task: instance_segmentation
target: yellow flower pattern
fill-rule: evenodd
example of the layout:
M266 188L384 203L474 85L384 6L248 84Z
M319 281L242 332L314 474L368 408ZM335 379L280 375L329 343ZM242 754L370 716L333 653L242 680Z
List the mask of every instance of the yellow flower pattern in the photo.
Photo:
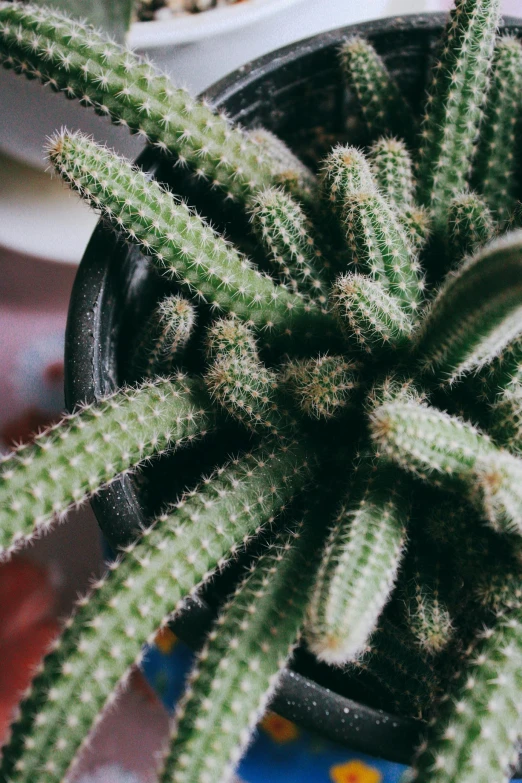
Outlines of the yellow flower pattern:
M382 779L380 772L376 769L367 765L360 761L350 761L350 762L332 767L330 770L330 776L333 783L380 783Z

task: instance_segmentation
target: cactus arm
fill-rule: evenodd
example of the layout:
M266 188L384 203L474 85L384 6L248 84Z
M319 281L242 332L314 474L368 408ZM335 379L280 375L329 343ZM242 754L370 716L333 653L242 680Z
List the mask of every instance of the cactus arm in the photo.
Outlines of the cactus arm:
M274 184L280 184L297 199L303 201L313 209L313 200L317 194L318 186L317 178L311 171L290 149L282 140L273 133L263 128L257 128L245 132L247 137L260 146L266 158L275 164L273 179Z
M321 181L323 196L326 203L330 205L339 218L343 220L344 210L344 204L346 197L352 195L362 189L367 189L375 186L369 162L361 151L353 146L338 144L325 159L321 171Z
M340 51L341 64L347 86L355 91L365 122L372 137L390 134L397 134L409 139L414 138L415 130L412 110L388 71L382 59L371 44L360 37L354 36L343 44Z
M451 199L465 188L472 161L475 143L482 115L482 105L488 84L488 74L492 57L496 31L500 15L500 0L457 0L443 36L439 59L435 66L433 79L428 96L426 112L422 126L419 168L417 173L419 186L418 191L419 201L432 210L435 232L439 235L446 231L448 206Z
M415 348L423 371L451 384L463 373L487 363L522 331L522 232L518 231L494 241L465 262L455 274L450 274L436 298L417 335Z
M352 487L330 531L309 605L306 629L306 640L312 652L321 660L331 664L342 665L356 658L363 650L391 593L402 557L406 539L405 526L408 513L408 505L397 486L397 472L388 466L381 467L371 463L371 457L366 457L356 471Z
M136 377L152 377L163 374L171 374L182 355L193 330L196 319L196 312L194 306L183 297L176 295L170 295L161 300L152 313L144 327L139 334L139 338L135 346L131 362L131 374Z
M482 638L474 650L463 674L460 685L445 701L441 714L421 746L414 767L414 783L489 783L493 780L508 782L511 776L510 772L518 757L518 739L522 735L521 682L522 658L522 619L518 610L498 619L493 625L481 634Z
M517 188L516 170L517 164L517 131L522 115L522 103L520 95L522 90L522 47L520 41L513 37L507 36L498 39L495 47L491 79L491 86L481 129L478 153L474 166L476 183L486 202L501 225L505 223L516 204Z
M423 563L427 568L423 571L417 569L406 582L401 592L401 596L404 602L406 628L419 653L424 657L434 657L447 648L451 641L455 630L450 610L442 598L440 591L440 578L437 563Z
M55 518L63 519L69 506L78 505L120 474L131 470L155 455L180 446L197 438L215 426L215 416L210 401L199 380L191 380L179 374L178 379L149 381L137 388L120 391L97 404L84 407L37 437L33 445L26 445L0 462L0 552L4 557L21 546L26 539L47 529Z
M371 146L368 157L375 180L380 191L389 201L399 211L413 206L414 191L415 187L413 172L413 162L406 146L401 140L394 138L381 138Z
M358 373L360 366L357 362L348 360L341 356L325 355L315 359L290 361L282 368L280 376L282 385L289 390L302 412L313 418L322 419L329 419L337 415L349 404L354 392L361 385Z
M495 231L495 226L491 212L486 203L474 193L466 192L455 197L450 204L448 219L448 242L451 259L455 262L460 262L463 258L476 252L493 238Z
M196 174L223 190L228 197L244 202L259 188L273 184L275 172L259 145L250 141L243 131L230 127L229 123L206 106L196 101L184 90L176 88L149 63L142 60L133 53L113 43L101 34L54 11L14 2L1 2L0 7L0 58L4 65L40 81L108 117L114 122L127 127L161 149L176 155L181 163L189 164Z
M424 284L418 260L397 215L381 194L371 188L346 196L343 207L344 225L349 246L353 254L353 261L358 271L362 271L381 283L408 313L415 314L420 306Z
M309 513L293 533L281 532L276 540L252 567L250 572L221 614L191 674L186 692L177 710L172 737L173 741L160 777L161 783L210 783L216 780L225 783L232 780L234 771L279 680L279 674L292 653L305 612L308 595L315 573L323 516L316 503L315 513Z
M294 328L306 331L306 321L312 328L316 317L325 320L316 306L290 293L283 286L275 286L269 277L264 276L196 214L142 172L130 166L128 162L96 144L80 133L60 134L50 143L49 156L53 165L65 181L87 201L97 208L112 225L141 246L151 257L158 271L170 278L176 278L187 292L211 304L215 310L233 313L263 329L289 333Z
M455 491L465 491L493 529L508 532L522 532L522 462L505 451L497 448L488 437L469 424L438 410L413 402L386 402L371 414L371 428L375 446L391 460L409 472L436 485Z
M357 342L363 350L369 353L377 352L386 347L397 348L409 344L413 330L413 320L399 305L395 298L389 295L379 282L362 275L351 273L338 278L332 290L332 303L334 315L336 315L342 330L348 339Z
M142 643L150 639L159 625L166 622L185 596L236 552L257 532L267 526L309 479L310 469L304 449L296 444L286 447L264 443L254 454L235 461L181 500L172 511L161 516L138 544L126 548L125 556L114 563L109 573L80 605L67 626L65 639L45 661L43 668L21 705L21 716L12 728L12 740L3 750L0 779L20 783L60 783L80 748L107 699L131 664L138 658Z
M313 236L315 230L298 203L296 202L280 188L270 188L262 191L251 202L251 218L254 232L265 249L271 263L284 283L324 305L327 298L327 285L322 278L324 267L321 251L316 247Z

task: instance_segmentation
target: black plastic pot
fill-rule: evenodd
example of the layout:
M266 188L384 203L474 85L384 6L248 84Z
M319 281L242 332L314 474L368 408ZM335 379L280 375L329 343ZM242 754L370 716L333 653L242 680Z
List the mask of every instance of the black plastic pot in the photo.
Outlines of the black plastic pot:
M339 139L361 144L368 140L353 105L353 97L344 90L337 60L337 50L341 41L355 32L372 40L416 110L420 109L433 49L444 22L444 16L436 14L387 19L335 30L283 48L239 69L207 91L206 96L211 103L245 126L263 125L275 131L311 162ZM117 388L125 379L125 353L136 328L166 286L153 273L141 254L118 239L110 229L98 224L79 269L71 300L66 339L66 404L71 411L79 402L96 400ZM303 726L357 750L392 761L408 763L423 726L419 722L396 717L358 703L346 695L342 677L316 664L303 653L284 675L271 707L277 712ZM105 537L114 545L129 540L143 525L158 501L155 490L168 484L172 493L182 489L198 464L211 458L212 441L193 454L184 451L163 465L162 460L135 479L125 477L114 482L91 502ZM194 185L167 161L148 149L137 161L145 170L188 198L243 247L250 250L243 218L232 210L227 211L206 192L195 192ZM189 644L197 645L208 628L215 609L211 603L188 607L176 630ZM522 20L505 19L504 26L522 38Z

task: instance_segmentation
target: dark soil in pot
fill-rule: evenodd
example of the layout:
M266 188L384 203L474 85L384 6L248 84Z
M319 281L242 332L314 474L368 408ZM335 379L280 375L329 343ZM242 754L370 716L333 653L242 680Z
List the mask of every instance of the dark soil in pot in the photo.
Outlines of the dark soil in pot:
M225 111L233 120L249 127L260 125L274 131L312 166L338 141L366 145L370 140L354 105L353 97L344 88L337 60L339 43L354 32L368 38L381 54L417 113L422 101L433 50L444 23L443 15L424 15L383 20L332 31L282 49L236 71L205 93L214 106ZM142 254L116 237L112 231L100 224L92 237L79 270L71 299L66 342L66 399L69 410L82 401L95 401L126 381L126 361L137 327L142 324L159 296L169 290L169 284L157 277ZM423 726L421 722L384 713L354 679L317 662L304 650L299 650L290 671L286 671L271 707L281 715L347 746L392 761L408 763ZM102 530L110 544L119 545L131 539L159 508L193 482L194 477L224 459L223 441L229 454L246 444L245 435L232 425L227 432L207 439L198 447L155 461L134 477L119 478L91 501ZM258 262L244 217L231 205L224 207L219 199L150 148L141 155L138 164L193 205ZM176 623L176 632L194 647L200 643L220 601L230 587L237 566L232 566L205 590L203 603L188 602L183 616ZM522 38L522 21L504 20L505 28ZM189 368L197 370L200 352L193 343Z

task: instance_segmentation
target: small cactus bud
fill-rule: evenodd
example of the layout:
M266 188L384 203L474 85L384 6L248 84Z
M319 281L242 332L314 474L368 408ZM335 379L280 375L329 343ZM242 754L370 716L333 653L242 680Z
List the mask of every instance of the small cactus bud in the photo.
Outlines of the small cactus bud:
M354 390L358 388L360 382L358 373L361 366L356 362L347 360L341 356L325 355L315 359L290 361L281 370L281 383L289 389L300 408L306 415L319 419L328 419L337 415L350 403Z
M161 300L152 313L144 328L141 332L134 350L131 362L131 376L136 377L153 377L157 375L171 374L182 356L192 332L196 318L196 312L194 306L184 298L173 294Z

